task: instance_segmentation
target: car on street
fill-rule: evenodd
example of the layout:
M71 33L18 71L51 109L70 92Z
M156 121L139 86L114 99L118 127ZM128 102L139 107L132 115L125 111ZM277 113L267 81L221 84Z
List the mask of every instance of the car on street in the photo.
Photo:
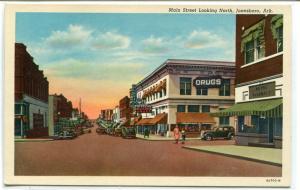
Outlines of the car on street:
M99 126L96 130L97 134L106 134L106 128L102 126Z
M201 138L208 141L216 139L226 139L230 140L234 138L235 132L234 128L231 126L219 126L221 127L216 127L211 130L206 131L203 133Z
M122 137L125 138L136 138L136 131L134 127L122 127Z
M73 131L63 131L57 135L55 135L53 139L56 140L64 140L73 139L77 137L77 134Z

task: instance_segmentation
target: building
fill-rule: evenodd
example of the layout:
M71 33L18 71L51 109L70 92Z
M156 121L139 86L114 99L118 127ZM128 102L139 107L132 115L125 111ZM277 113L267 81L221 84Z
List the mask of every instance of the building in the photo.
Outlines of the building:
M113 110L113 117L112 115L113 119L113 122L116 123L120 123L120 111L119 106L116 106Z
M187 128L187 136L194 136L199 137L202 129L209 129L214 126L225 125L234 125L234 119L227 117L215 118L211 117L209 113L216 112L234 105L235 71L235 66L234 62L207 61L197 60L190 60L170 59L166 61L136 85L137 95L137 99L143 102L141 105L136 106L136 114L142 115L142 119L137 123L137 132L142 134L145 127L149 128L152 134L169 135L176 125Z
M100 119L105 121L109 122L113 121L113 109L104 109L100 111L101 115L100 113Z
M236 98L234 106L217 114L221 116L235 116L237 123L236 143L240 145L268 146L282 148L282 107L283 81L283 19L282 15L236 15L236 75Z
M130 103L130 98L127 96L123 97L119 102L120 116L120 120L122 124L123 122L123 125L127 125L128 126L130 122L132 109L131 110Z
M72 113L74 110L72 104L72 102L67 99L63 94L58 95L56 94L52 95L49 95L49 100L48 104L49 108L49 136L52 136L59 131L57 124L59 121L59 119L66 119L68 120L72 118Z
M48 136L48 101L49 83L46 77L44 76L43 71L39 70L39 66L35 64L32 56L28 53L24 44L20 43L15 43L15 137L37 137Z

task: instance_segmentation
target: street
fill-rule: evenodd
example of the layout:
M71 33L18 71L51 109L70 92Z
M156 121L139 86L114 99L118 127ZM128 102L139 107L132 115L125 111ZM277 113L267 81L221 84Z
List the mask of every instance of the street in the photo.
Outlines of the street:
M95 131L97 127L93 127L91 133L82 135L72 140L64 140L37 142L15 142L15 175L48 176L68 175L77 176L281 176L281 167L274 166L235 158L183 149L181 144L176 144L172 141L150 141L139 139L126 139L105 135L98 135ZM218 140L213 142L199 141L187 141L187 145L202 145L233 144L234 141Z

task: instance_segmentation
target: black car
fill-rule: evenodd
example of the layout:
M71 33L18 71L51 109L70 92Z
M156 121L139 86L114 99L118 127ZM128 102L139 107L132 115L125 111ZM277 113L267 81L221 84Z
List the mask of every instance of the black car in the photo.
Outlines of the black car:
M217 127L212 130L205 131L202 135L202 139L210 141L210 140L217 139L228 139L230 140L234 138L235 132L234 128L231 126L223 126L221 127Z
M122 127L122 137L125 138L136 138L136 132L134 127Z

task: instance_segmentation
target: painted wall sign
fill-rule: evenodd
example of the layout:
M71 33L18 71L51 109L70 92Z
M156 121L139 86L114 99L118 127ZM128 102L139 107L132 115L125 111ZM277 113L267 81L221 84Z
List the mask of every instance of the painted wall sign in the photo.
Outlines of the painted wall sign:
M152 107L148 105L137 105L136 108L136 113L152 113Z
M260 98L266 97L275 96L275 82L268 82L270 83L266 83L258 85L250 86L249 89L249 99Z
M210 88L219 88L222 84L222 78L220 77L198 77L193 80L193 85L197 88L205 87Z

